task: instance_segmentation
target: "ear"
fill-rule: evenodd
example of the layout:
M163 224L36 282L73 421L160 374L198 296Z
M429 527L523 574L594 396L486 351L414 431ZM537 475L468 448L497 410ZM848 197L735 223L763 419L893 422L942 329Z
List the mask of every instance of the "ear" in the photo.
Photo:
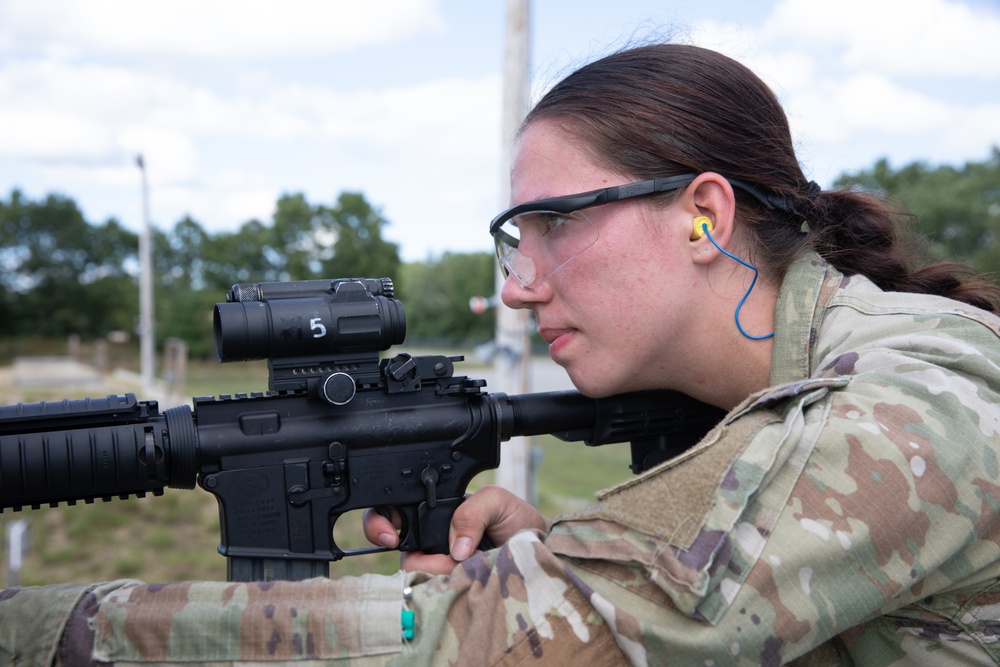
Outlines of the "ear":
M733 235L736 206L734 193L728 180L715 172L704 172L697 177L685 191L680 202L684 214L690 216L690 249L693 262L701 264L709 264L721 254L712 241L724 248L728 245ZM707 225L704 218L708 218L707 227L713 239L709 239L703 227Z

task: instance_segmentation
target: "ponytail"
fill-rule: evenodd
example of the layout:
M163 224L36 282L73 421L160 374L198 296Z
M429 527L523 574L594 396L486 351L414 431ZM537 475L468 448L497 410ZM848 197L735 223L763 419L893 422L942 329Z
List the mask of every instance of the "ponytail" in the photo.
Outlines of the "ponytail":
M968 266L955 262L930 262L927 258L926 247L911 231L914 216L873 195L850 190L837 190L822 193L817 197L808 225L811 246L837 269L848 275L862 274L883 290L938 295L957 300L1000 315L1000 288Z

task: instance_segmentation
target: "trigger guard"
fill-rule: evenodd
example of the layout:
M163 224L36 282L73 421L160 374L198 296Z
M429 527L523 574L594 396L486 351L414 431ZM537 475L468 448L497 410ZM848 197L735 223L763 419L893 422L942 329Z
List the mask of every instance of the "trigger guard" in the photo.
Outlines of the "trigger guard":
M343 512L331 513L329 519L329 527L330 561L338 561L348 556L363 555L397 550L402 551L405 537L409 532L413 522L408 515L397 507L386 505L371 506L370 508L388 520L392 519L390 509L395 508L400 515L401 523L401 528L399 529L400 543L396 549L376 546L353 549L343 549L336 542L335 527L340 518L349 512L362 508L357 508Z

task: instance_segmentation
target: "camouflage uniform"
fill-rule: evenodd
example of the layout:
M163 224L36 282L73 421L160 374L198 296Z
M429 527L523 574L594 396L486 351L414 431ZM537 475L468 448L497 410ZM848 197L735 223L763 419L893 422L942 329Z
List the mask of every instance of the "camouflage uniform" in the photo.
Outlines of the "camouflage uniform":
M846 278L811 253L794 264L783 285L777 308L772 388L750 397L693 450L602 494L587 511L558 518L547 536L524 532L499 549L477 555L446 577L415 573L301 582L62 585L0 592L0 664L87 664L91 659L120 665L160 663L220 664L349 658L360 664L504 664L535 663L706 665L857 664L865 665L1000 664L1000 319L953 301L925 296L882 293L863 277ZM401 636L402 612L414 612L413 638Z

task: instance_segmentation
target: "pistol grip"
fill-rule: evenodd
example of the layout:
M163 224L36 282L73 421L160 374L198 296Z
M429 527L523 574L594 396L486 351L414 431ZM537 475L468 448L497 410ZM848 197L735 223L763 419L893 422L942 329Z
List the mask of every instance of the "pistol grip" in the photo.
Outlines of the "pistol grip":
M420 551L433 554L449 554L449 535L451 520L456 508L464 501L464 497L437 499L433 507L425 501L416 506L396 508L405 515L404 530L400 537L399 551Z

